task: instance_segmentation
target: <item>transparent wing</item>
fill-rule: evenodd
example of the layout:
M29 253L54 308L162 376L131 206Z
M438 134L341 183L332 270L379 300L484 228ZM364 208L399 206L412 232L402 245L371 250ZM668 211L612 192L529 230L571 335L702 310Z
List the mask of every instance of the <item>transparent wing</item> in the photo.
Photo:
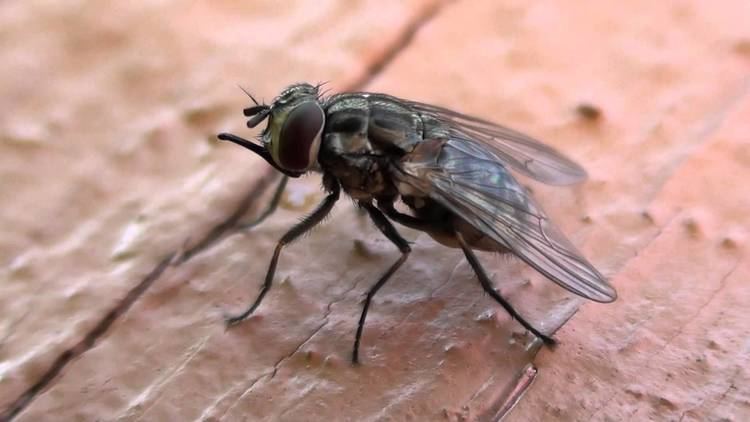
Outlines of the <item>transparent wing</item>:
M616 291L552 223L530 195L495 157L481 145L454 139L446 140L428 140L397 164L393 175L399 183L405 183L410 188L437 201L486 235L505 246L521 259L551 280L568 290L583 297L599 302L610 302L616 299Z
M430 116L449 126L450 136L453 140L480 144L486 147L502 162L523 174L547 184L556 185L567 185L580 182L586 179L587 175L582 167L553 148L517 131L504 127L482 119L462 114L442 107L416 102L408 101L409 105L420 114Z

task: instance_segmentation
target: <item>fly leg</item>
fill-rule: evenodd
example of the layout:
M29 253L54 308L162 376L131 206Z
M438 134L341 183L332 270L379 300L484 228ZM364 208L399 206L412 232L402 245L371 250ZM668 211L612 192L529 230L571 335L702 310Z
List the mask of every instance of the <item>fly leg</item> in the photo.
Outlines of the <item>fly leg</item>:
M411 251L409 244L398 232L386 217L375 207L370 203L361 204L380 231L393 243L397 246L402 254L400 258L395 262L391 266L370 289L367 294L359 321L354 344L352 358L353 364L359 364L359 359L358 355L361 337L369 307L372 299L376 293L390 278L407 259Z
M288 176L283 175L275 190L274 194L267 208L255 219L247 222L238 223L236 227L241 230L248 230L256 226L262 222L276 210L288 181Z
M511 304L500 295L494 288L489 278L475 255L465 240L460 232L456 230L455 235L464 253L467 260L473 269L478 278L481 285L485 291L494 299L503 306L506 311L525 328L543 341L547 345L552 346L557 343L553 338L542 333L535 328L528 322L513 308Z
M434 224L408 214L403 213L395 209L393 202L384 201L386 202L378 201L378 208L392 220L406 227L417 230L428 232L435 228Z
M324 183L330 193L326 197L314 211L284 234L277 244L266 275L264 283L258 296L252 305L240 314L226 317L226 324L229 326L235 325L246 318L255 311L270 288L271 287L277 264L282 248L321 222L329 213L338 199L340 194L340 187L338 183L334 181L330 181L326 182L327 177L324 176Z

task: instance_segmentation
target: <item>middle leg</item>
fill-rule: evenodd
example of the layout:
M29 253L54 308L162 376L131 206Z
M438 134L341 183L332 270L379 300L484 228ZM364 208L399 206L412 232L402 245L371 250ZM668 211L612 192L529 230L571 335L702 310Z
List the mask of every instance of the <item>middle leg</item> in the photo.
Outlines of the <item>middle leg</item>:
M402 254L400 258L395 262L391 266L370 289L367 294L359 321L355 339L352 357L352 362L355 364L359 363L359 348L364 325L370 304L372 299L376 293L391 277L406 260L411 252L411 249L408 243L398 232L386 217L374 206L368 203L360 204L368 213L371 219L382 233L398 247Z

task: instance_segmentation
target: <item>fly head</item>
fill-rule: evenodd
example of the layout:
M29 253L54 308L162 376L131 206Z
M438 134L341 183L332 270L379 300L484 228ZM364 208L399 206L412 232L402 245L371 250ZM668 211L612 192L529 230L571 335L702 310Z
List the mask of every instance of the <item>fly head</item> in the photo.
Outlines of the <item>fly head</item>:
M316 168L323 130L325 126L325 113L320 103L319 85L315 86L305 83L298 83L287 87L270 105L258 103L252 95L245 91L255 104L244 109L243 114L248 117L247 126L252 129L267 119L267 124L260 137L262 145L256 144L232 134L219 134L219 139L236 143L257 153L276 169L290 177L296 177Z
M291 172L304 173L316 167L325 121L325 113L321 106L318 93L318 87L305 83L299 83L286 88L273 102L268 110L268 124L262 135L262 140L265 147L270 153L273 160L278 166ZM256 114L247 124L254 123L260 114ZM256 111L256 107L250 107L251 112Z

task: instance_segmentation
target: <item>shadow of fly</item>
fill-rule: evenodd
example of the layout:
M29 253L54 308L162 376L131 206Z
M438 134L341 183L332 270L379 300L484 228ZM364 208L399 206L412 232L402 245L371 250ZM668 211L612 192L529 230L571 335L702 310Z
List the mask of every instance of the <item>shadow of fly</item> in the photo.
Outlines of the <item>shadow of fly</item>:
M358 364L361 335L372 298L408 258L411 248L391 222L424 232L443 245L462 250L484 290L524 327L548 345L554 345L556 341L527 322L495 288L473 251L478 250L513 254L555 283L584 298L604 303L616 300L616 291L551 222L529 193L511 174L512 170L546 184L567 185L586 180L584 169L554 149L517 131L444 108L376 93L352 92L323 97L318 86L301 83L289 86L269 105L259 103L248 93L254 104L243 110L251 129L267 119L267 124L256 143L228 133L218 135L219 139L232 142L255 152L283 175L269 207L250 227L260 222L274 211L288 180L310 171L322 173L322 183L327 195L317 208L282 236L275 249L259 296L243 313L226 318L228 326L239 323L255 311L271 287L281 249L324 220L340 197L342 191L367 213L376 226L401 252L401 256L387 269L367 292L354 341L352 361ZM402 201L409 213L400 211L394 204Z

